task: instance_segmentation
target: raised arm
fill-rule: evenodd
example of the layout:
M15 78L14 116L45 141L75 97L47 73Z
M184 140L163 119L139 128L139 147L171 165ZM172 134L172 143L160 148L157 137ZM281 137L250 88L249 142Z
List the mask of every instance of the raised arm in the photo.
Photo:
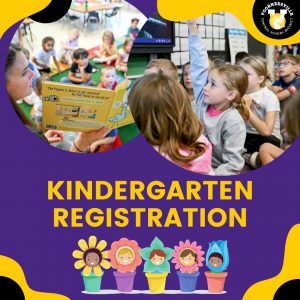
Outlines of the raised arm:
M191 69L191 74L193 85L194 93L196 101L204 100L204 88L207 82L208 76L209 64L207 52L206 47L200 36L198 32L197 25L195 20L190 20L192 21L188 21L189 33L189 42Z

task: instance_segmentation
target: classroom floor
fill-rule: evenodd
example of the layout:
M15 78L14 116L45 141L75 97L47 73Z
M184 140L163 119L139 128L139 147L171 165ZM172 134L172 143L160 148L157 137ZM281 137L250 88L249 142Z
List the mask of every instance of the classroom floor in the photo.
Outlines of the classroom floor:
M27 33L23 39L24 47L28 49L31 55L35 50L40 48L42 39L46 36L52 36L55 40L55 48L57 53L60 50L61 42L67 39L69 30L75 28L80 31L79 46L87 49L91 49L99 46L101 38L102 30L109 29L114 33L118 48L122 46L125 34L126 34L132 18L137 18L140 20L139 25L140 29L146 21L146 17L130 4L124 1L121 1L122 6L117 15L110 18L108 17L104 17L104 14L100 13L100 22L89 22L83 27L83 15L69 10L70 14L79 17L76 21L72 22L68 18L64 17L60 20L56 22L45 24L34 22L30 24L31 33L27 27ZM135 137L139 132L137 126L133 123L119 128L119 133L122 143L126 143ZM30 115L31 106L23 102L22 107L26 114ZM59 81L62 76L66 76L68 71L64 71L61 75L58 74L53 76L54 81ZM99 82L100 74L97 70L92 76L93 80L97 83ZM102 65L94 65L96 69L101 69ZM123 76L118 72L117 71L119 79ZM134 69L131 73L135 73Z

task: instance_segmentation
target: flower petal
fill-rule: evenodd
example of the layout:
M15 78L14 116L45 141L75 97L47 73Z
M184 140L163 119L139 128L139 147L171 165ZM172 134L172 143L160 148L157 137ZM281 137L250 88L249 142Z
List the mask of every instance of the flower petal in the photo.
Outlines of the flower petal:
M72 254L74 258L81 259L83 258L83 252L78 250L75 250L75 252L74 250Z
M101 266L105 269L109 269L111 265L110 266L110 262L104 259L102 259L101 263L100 261L100 266Z
M107 242L103 240L101 240L96 247L99 251L101 251L107 246Z
M89 276L91 274L92 268L92 267L86 265L83 271L83 273L85 276Z
M89 243L89 248L95 248L96 247L97 239L95 236L90 236L89 238L88 245Z
M109 258L109 251L104 251L100 253L102 254L102 258Z
M82 259L80 260L79 260L74 263L74 267L77 269L79 269L83 268L86 264Z
M101 270L100 266L96 266L96 268L95 266L93 270L95 275L97 276L101 276L103 273L102 268Z
M78 245L82 251L86 251L88 248L88 246L85 240L84 239L80 239L78 242Z

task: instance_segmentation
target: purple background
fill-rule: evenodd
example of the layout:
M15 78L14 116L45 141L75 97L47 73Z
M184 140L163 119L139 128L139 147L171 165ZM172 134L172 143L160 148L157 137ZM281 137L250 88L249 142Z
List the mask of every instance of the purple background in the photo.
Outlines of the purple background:
M286 236L290 228L300 221L298 192L299 178L298 172L300 164L299 151L299 140L280 158L268 166L241 176L222 178L226 180L253 180L253 201L209 201L143 201L84 201L47 201L47 180L104 180L112 183L116 180L141 180L146 183L156 179L168 183L174 180L180 180L182 184L187 180L222 179L198 175L179 168L160 157L140 136L118 149L104 153L92 155L73 154L50 147L26 129L16 115L10 103L5 87L4 64L8 46L16 27L8 30L1 40L1 58L0 117L1 139L0 171L1 176L0 233L0 254L11 257L20 263L26 275L28 283L35 290L61 293L73 299L90 299L94 296L81 294L83 284L80 272L73 267L75 260L72 256L72 251L78 249L77 241L82 238L86 239L91 235L96 235L100 239L104 239L110 244L122 237L137 240L141 247L148 246L156 235L163 240L166 246L172 247L180 241L188 238L201 244L206 252L211 240L224 239L228 240L231 261L228 270L229 274L225 286L228 294L212 296L216 299L239 300L252 283L274 276L281 270ZM248 228L220 228L146 229L136 229L132 226L125 228L65 228L55 229L52 224L53 220L52 212L54 207L83 207L87 209L91 207L136 207L142 205L152 207L181 207L185 205L207 207L247 207L248 215ZM146 16L150 16L156 9L154 1L132 1ZM116 288L111 269L105 272L102 283L102 288L107 289ZM179 289L178 280L172 263L171 273L167 279L166 289ZM135 289L147 289L147 283L140 265L135 281ZM207 267L202 267L197 289L207 289L206 280L203 273ZM135 295L109 295L110 299L131 299ZM183 295L164 295L166 299L183 298ZM197 297L211 299L211 295L202 295ZM145 299L158 296L144 295Z

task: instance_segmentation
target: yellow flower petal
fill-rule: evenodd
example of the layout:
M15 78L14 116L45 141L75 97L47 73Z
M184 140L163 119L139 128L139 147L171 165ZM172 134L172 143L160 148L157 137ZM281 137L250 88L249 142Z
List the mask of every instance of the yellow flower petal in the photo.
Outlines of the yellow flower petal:
M109 256L109 251L103 251L102 253L101 251L102 257L103 258L108 258Z
M78 246L80 247L82 251L86 251L88 248L88 246L85 240L84 239L80 239L78 242Z
M74 263L74 267L77 269L79 269L83 268L86 264L82 259L80 260L79 260Z
M89 239L89 243L88 241L89 247L90 248L95 248L96 247L97 239L95 236L90 236Z
M83 258L83 252L78 250L75 250L75 252L74 250L72 254L74 258L81 259Z
M89 276L91 274L92 268L92 267L86 265L83 271L83 273L85 276Z
M96 268L95 266L93 270L95 275L97 276L101 276L102 274L103 273L101 268L99 267L101 266L96 266Z
M109 269L110 267L110 262L104 259L103 258L100 264L100 266L101 266L105 269Z
M107 246L107 242L103 240L101 240L98 244L96 248L101 251Z

